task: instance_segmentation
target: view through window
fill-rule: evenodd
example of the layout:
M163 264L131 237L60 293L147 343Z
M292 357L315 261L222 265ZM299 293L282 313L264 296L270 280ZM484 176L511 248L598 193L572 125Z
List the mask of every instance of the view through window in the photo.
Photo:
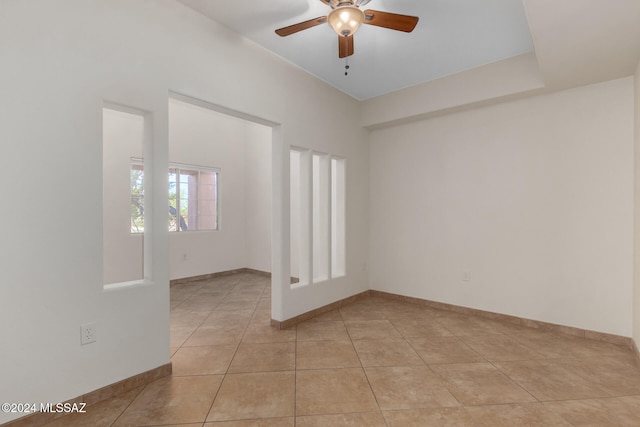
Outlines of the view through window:
M215 168L191 165L185 165L170 163L168 174L168 193L169 197L168 216L168 225L169 231L186 231L219 230L219 214L218 191L220 171ZM144 233L144 167L141 159L132 159L130 172L131 200L131 233Z

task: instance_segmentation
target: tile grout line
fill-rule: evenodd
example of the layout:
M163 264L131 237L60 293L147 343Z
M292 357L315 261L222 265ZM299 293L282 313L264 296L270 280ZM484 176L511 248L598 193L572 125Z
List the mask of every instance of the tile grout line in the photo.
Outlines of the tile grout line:
M110 426L114 426L117 422L138 397L151 383L149 383L142 387L138 393L134 396L120 413L114 420L110 425Z
M534 399L532 402L515 402L487 403L471 405L463 405L444 383L444 387L449 391L459 404L461 409L475 422L477 422L471 415L469 408L476 407L508 406L513 405L543 404L550 402L575 401L583 400L602 399L597 397L577 399L556 399L543 401L535 396L522 385L500 368L498 365L503 362L511 362L512 360L501 361L492 359L497 353L489 351L491 358L485 356L466 343L464 339L468 335L460 335L452 332L436 319L436 318L430 320L441 326L445 330L451 332L451 336L466 347L474 354L481 358L482 363L487 363L507 378L507 379ZM207 426L207 418L211 413L213 406L225 380L229 374L230 368L239 351L239 347L247 335L250 326L256 319L256 313L261 303L261 298L258 298L258 302L254 307L249 321L245 326L231 358L219 387L214 395L211 405L202 423L202 427ZM293 426L297 425L297 385L299 338L297 325L296 325L294 353L295 351L294 364L293 407ZM365 375L370 390L376 402L379 414L383 413L378 400L361 359L355 347L354 341L346 325L347 322L338 308L341 322L346 331L352 349L358 358L358 362ZM402 341L408 344L411 349L419 356L424 365L442 381L442 379L418 352L413 345L409 342L409 338L404 336L386 313L381 311L384 319L390 323L395 331L399 333ZM114 425L131 406L141 393L147 388L147 384L132 398L111 425ZM553 359L543 358L539 360L562 360L566 359L587 360L591 358L595 359L599 356L586 356L587 353L582 352L583 356L565 357L551 358ZM520 335L513 332L513 335L508 333L503 330L497 329L501 336L504 336L527 348L529 347L517 339ZM637 394L630 393L620 396L606 392L611 396L607 396L607 399L614 399L621 402L621 397L636 396ZM217 311L217 305L200 323L194 330L194 331L204 324L205 320L213 313ZM241 281L237 281L234 285L225 295L225 298L229 296ZM183 348L187 338L179 347L178 345L176 352ZM380 306L378 301L373 301L379 310ZM382 415L385 425L389 425L383 415ZM529 360L534 361L538 359L521 359L525 361ZM180 307L184 301L174 308ZM616 356L610 356L612 359Z
M204 418L203 423L203 427L206 425L208 417L213 409L214 404L217 397L229 373L230 368L236 355L248 328L249 324L255 313L256 307L252 315L244 329L242 335L240 339L236 345L233 355L230 360L219 386L214 394L211 404L208 411ZM232 290L241 282L238 279L234 284L226 293L222 299L228 297ZM218 304L210 313L200 324L194 331L198 329L205 321L217 308L221 304ZM179 347L182 348L182 345Z
M295 345L294 349L295 353L294 360L294 373L293 396L293 423L294 427L296 426L297 422L297 380L298 366L297 362L298 356L298 325L295 325L296 336L295 339Z
M444 329L451 333L455 339L466 347L477 356L481 358L485 362L468 362L471 363L488 363L491 365L515 385L529 395L539 404L540 402L532 393L501 370L489 359L482 354L481 354L465 342L460 335L448 329L446 326L439 322L437 318L431 319L440 325ZM420 358L433 374L436 375L442 384L449 392L452 396L460 405L469 416L473 419L473 417L468 410L468 406L491 406L495 404L467 405L461 402L449 388L445 380L436 372L432 369L431 365L424 360L402 333L401 335L407 344L417 353ZM502 330L499 334L507 336ZM516 404L514 403L502 403L506 405ZM395 327L392 321L389 322Z
M217 304L213 309L209 311L207 315L194 329L185 339L180 345L174 354L178 352L191 337L199 327L201 327L209 316L216 310L220 303ZM198 291L202 290L204 286L202 285L197 285L200 287L196 291L187 298L180 303L177 308L184 304L188 299L196 295ZM224 295L223 299L227 297L231 290L227 290ZM170 315L173 310L173 308L170 308ZM236 283L231 289L237 285ZM171 355L170 359L174 356ZM186 284L191 282L185 282Z
M359 364L362 371L367 381L368 386L370 391L373 396L379 411L382 416L387 426L386 420L383 413L377 396L374 391L370 380L365 368L363 364L360 356L355 347L354 341L347 327L346 322L339 308L338 311L342 320L344 328L345 328L353 349L358 359Z

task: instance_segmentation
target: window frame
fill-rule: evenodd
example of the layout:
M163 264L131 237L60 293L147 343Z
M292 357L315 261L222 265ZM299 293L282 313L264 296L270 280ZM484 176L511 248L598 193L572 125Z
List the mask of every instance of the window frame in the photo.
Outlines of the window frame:
M168 213L167 226L169 233L178 232L212 232L221 230L221 214L220 189L221 169L217 167L204 166L173 162L169 162L167 174L167 192L171 195L169 176L174 173L176 177L175 183L176 201L176 214ZM197 182L201 182L200 173L215 174L214 194L212 199L203 199L196 196L196 227L198 227L198 220L200 209L200 200L212 201L215 208L215 228L188 228L184 230L176 226L174 230L170 228L172 214L175 216L180 210L180 201L181 197L180 190L180 171L191 172L182 175L197 175ZM129 174L136 167L140 168L144 173L144 159L131 156L130 161ZM141 231L133 231L131 212L130 213L130 234L135 235L141 235L144 231L144 223ZM131 201L133 198L131 183L131 177L130 175L129 191ZM185 225L189 226L190 220ZM169 210L173 206L169 205ZM142 205L144 210L144 203Z

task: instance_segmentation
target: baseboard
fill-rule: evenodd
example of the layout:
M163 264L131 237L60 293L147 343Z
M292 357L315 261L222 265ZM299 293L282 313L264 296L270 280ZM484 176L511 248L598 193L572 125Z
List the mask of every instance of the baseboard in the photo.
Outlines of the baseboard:
M377 290L369 290L310 311L283 321L271 320L271 325L278 329L286 329L317 316L336 309L342 306L370 296L405 302L442 310L450 311L466 315L471 315L513 324L543 331L549 331L623 346L634 349L639 367L640 367L640 353L632 338L618 335L599 332L524 318L444 303L412 297L409 297Z
M236 274L241 273L247 273L254 274L270 278L272 273L265 271L259 270L251 268L241 268L237 269L229 270L182 278L174 279L170 280L170 285L182 284L197 281L203 280L207 280L218 277ZM290 284L299 283L299 278L295 277L290 277Z
M633 349L636 363L639 369L640 369L640 351L637 344L634 339L632 349Z
M245 272L253 274L258 275L265 277L271 278L271 272L259 270L251 268L244 268Z
M300 323L327 312L332 311L346 305L365 298L369 296L369 291L365 291L360 293L343 299L310 311L283 321L278 321L274 319L271 320L271 325L277 329L286 329L294 326Z
M403 296L382 291L370 290L371 296L386 298L421 305L432 308L450 311L467 315L472 315L488 319L495 320L545 331L550 331L619 345L631 348L635 346L633 339L628 337L605 333L534 320L476 309L411 297Z
M236 274L241 273L252 272L256 272L260 271L246 268L240 268L238 269L228 270L219 272L211 273L200 275L181 278L170 280L170 285L180 284L203 280L208 280L214 278ZM267 273L270 277L270 273L262 272L260 273Z
M368 296L373 296L396 300L438 309L500 321L545 331L549 331L620 345L634 349L639 367L640 365L640 353L637 346L632 338L562 325L492 312L418 298L405 296L377 290L368 290L283 321L271 320L271 325L278 329L286 329L317 316ZM172 280L171 285L209 279L217 277L241 273L259 274L270 278L272 273L248 268L237 269ZM298 278L291 277L292 284Z
M170 375L172 371L172 367L171 362L158 367L95 390L61 403L85 403L87 407L120 394L127 392L136 388L150 383L160 378ZM38 412L16 419L0 425L2 427L39 427L65 415L64 413L49 413Z

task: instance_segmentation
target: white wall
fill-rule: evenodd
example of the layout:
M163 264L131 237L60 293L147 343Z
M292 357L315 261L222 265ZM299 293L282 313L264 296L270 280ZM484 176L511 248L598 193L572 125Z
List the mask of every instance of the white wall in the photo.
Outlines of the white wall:
M81 0L38 1L4 0L0 6L0 93L0 138L3 159L7 159L0 173L3 182L19 182L21 190L12 192L11 209L3 209L0 218L3 224L0 249L3 294L0 300L1 365L0 400L20 402L54 402L71 398L169 362L168 234L161 225L167 204L161 185L168 158L168 93L173 91L277 124L274 133L273 207L280 213L288 208L288 182L283 172L290 144L336 153L349 159L348 194L348 278L295 293L288 288L288 278L281 273L288 267L288 226L286 215L273 218L273 238L279 256L271 261L277 268L274 286L274 317L281 320L367 289L367 277L361 268L365 261L368 228L367 211L367 149L364 132L360 129L357 102L188 8L171 0L116 0L92 2ZM152 136L149 146L156 172L154 182L155 232L144 241L153 249L146 267L153 267L147 284L105 291L103 287L102 200L102 109L104 100L130 106L149 113ZM79 326L88 321L97 321L97 343L80 346ZM85 198L75 211L69 211L69 198L62 196L71 189ZM10 414L0 414L0 423L16 417Z
M246 202L247 170L261 165L249 165L246 160L247 133L249 127L260 126L207 109L172 100L169 107L169 159L173 162L221 168L219 189L220 211L220 229L216 231L184 232L169 233L170 258L170 279L188 277L246 267ZM261 160L270 164L270 156ZM270 225L268 221L264 226L268 229ZM270 180L270 174L265 177Z
M633 281L633 127L633 78L624 79L472 110L372 132L370 176L370 257L371 288L410 296L631 337ZM463 271L470 271L471 281L462 281Z
M271 129L260 125L254 125L246 128L245 151L245 210L246 214L245 223L245 266L257 270L271 272L271 201L272 197L271 184L272 167L271 162Z

